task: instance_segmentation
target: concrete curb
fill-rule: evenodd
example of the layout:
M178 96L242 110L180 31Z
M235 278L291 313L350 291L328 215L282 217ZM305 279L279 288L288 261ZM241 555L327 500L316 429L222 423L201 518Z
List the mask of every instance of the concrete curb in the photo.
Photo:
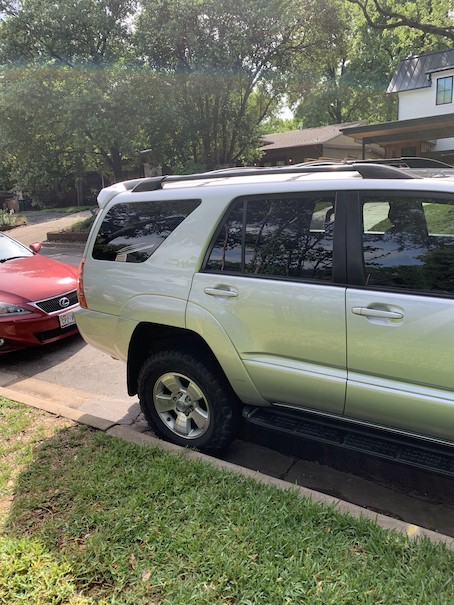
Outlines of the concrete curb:
M412 539L421 539L426 538L434 543L443 544L449 549L454 550L454 537L441 534L431 530L380 514L320 492L265 475L259 472L191 450L163 441L151 435L143 433L120 424L91 415L66 406L46 401L34 396L21 393L4 387L0 387L0 396L47 412L91 427L104 432L108 435L119 438L131 443L159 448L165 451L185 456L188 460L196 460L205 462L217 467L255 480L266 485L271 485L284 490L296 490L300 496L325 505L330 506L343 513L348 514L356 518L366 518L386 530L396 531Z

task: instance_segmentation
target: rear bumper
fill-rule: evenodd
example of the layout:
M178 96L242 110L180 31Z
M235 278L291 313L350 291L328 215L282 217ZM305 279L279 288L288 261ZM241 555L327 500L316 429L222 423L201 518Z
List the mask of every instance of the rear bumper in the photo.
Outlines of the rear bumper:
M75 314L76 321L80 334L87 343L114 358L126 361L129 340L123 343L122 351L118 344L116 336L119 318L116 316L83 308L79 308Z

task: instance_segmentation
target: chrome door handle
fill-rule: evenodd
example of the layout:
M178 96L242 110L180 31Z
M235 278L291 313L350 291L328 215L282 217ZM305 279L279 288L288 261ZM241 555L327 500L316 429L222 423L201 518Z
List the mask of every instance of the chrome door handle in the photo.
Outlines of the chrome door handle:
M391 311L379 309L364 307L353 307L351 312L357 315L368 317L372 317L390 319L403 319L404 314L396 311Z
M208 295L220 297L236 297L238 296L238 292L234 290L220 288L216 288L206 287L203 291Z

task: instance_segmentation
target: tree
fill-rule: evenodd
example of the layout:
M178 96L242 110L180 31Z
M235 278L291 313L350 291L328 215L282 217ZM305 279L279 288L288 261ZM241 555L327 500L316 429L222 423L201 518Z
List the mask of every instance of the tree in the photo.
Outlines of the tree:
M65 191L67 178L72 176L73 181L83 162L83 151L77 148L66 131L64 106L66 95L61 80L55 72L43 67L39 69L26 68L3 70L0 80L0 114L1 152L4 157L9 153L12 172L19 187L31 191L54 188L61 193Z
M194 162L209 168L247 161L256 155L259 142L258 126L266 118L277 112L295 58L299 56L315 58L325 46L330 31L337 20L336 12L328 0L306 0L296 5L288 0L144 0L136 22L135 45L147 64L160 72L174 75L172 103L177 107L177 137Z
M264 134L282 133L288 131L296 130L299 126L297 118L287 118L281 117L273 117L264 121L260 126L260 130L261 134L266 135Z
M7 152L1 153L0 151L0 190L6 191L10 191L14 186L14 180L12 177L12 168L11 166L12 160L10 156Z
M124 180L128 170L138 170L139 153L148 138L148 129L153 129L153 121L160 124L161 97L156 75L144 69L138 70L121 66L100 69L66 68L46 65L3 69L0 83L1 147L15 150L15 174L22 187L34 192L52 183L59 183L62 188L67 181L79 182L88 171L97 171L114 180Z
M446 47L446 41L432 33L401 26L391 27L391 22L382 20L380 29L371 26L371 20L364 17L363 9L366 5L371 11L377 0L338 0L338 12L344 26L338 30L336 42L320 63L320 69L313 73L300 75L298 84L293 86L291 98L297 106L295 115L305 127L362 120L373 122L389 121L396 118L396 99L385 92L398 60L411 54L439 50ZM406 11L417 10L422 21L424 16L443 22L442 16L447 14L451 0L442 0L437 5L430 0L422 0L417 4L393 0L392 5L400 4ZM391 0L386 5L391 6Z
M124 169L134 165L137 169L144 116L144 97L139 104L131 91L139 88L134 68L126 69L130 52L128 19L136 4L131 0L77 0L71 3L61 2L49 3L44 0L30 0L10 3L0 24L0 54L3 64L1 73L0 94L2 145L14 150L14 173L22 186L35 190L47 183L79 182L86 171L96 169L115 180L124 179ZM156 95L147 92L149 105L156 102ZM141 76L140 84L148 77L148 73Z
M418 2L409 2L405 0L349 0L347 1L358 6L361 10L368 25L373 28L382 31L403 28L415 30L432 39L431 46L434 38L442 38L454 42L454 31L453 16L454 6L452 0L418 0Z
M297 100L300 92L302 99L296 109L296 118L305 127L313 127L330 124L367 120L373 122L387 121L393 119L395 112L395 100L386 94L386 90L395 60L390 51L390 41L384 36L373 31L353 17L350 10L349 16L345 15L345 27L333 51L324 58L316 72L310 78L302 79L303 86L295 86Z
M136 0L79 0L50 2L46 0L18 0L13 2L6 3L4 20L0 23L0 62L7 63L54 62L60 65L79 65L83 63L94 65L106 64L126 55L128 50L129 30L129 20L136 8Z

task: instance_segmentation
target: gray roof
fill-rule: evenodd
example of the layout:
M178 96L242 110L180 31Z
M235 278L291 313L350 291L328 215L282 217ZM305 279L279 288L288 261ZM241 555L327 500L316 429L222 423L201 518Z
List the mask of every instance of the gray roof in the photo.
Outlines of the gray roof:
M412 90L431 86L431 80L430 75L434 72L441 71L454 68L454 49L450 49L444 51L428 53L423 55L409 57L400 61L389 85L387 91L388 93Z
M352 122L348 123L336 124L314 128L305 128L294 131L264 135L262 138L263 145L261 149L265 151L273 149L279 149L295 147L301 147L321 144L326 142L343 134L341 130L349 126L358 126L366 122Z

